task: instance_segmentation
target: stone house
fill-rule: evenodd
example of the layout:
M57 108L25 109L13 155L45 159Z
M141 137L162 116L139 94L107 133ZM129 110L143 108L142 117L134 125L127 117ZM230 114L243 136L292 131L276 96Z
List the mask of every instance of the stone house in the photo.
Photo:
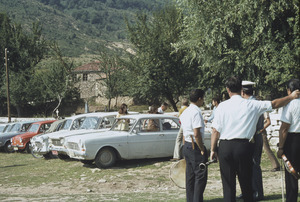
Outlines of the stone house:
M107 107L108 103L108 99L105 98L104 93L106 89L106 87L102 81L101 80L105 78L105 74L100 74L99 67L102 63L99 61L95 61L90 63L82 65L77 67L73 70L74 76L77 82L76 85L80 90L80 98L84 100L86 102L90 103L92 99L94 99L96 106L89 106L90 111L101 111L105 109ZM133 103L133 99L129 97L119 97L116 99L117 98L112 99L111 103L111 107L115 106L117 107L121 105L122 103L126 103L128 105L132 105Z

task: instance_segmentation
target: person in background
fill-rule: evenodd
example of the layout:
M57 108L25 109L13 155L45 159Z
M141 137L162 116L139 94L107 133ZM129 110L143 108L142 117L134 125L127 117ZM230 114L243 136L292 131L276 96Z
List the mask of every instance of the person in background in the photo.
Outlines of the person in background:
M118 112L118 115L116 117L118 118L124 115L128 115L128 113L127 108L128 108L126 104L124 102L123 105L122 103Z
M199 165L208 161L208 156L206 148L204 145L204 128L205 126L200 107L204 102L204 91L200 89L196 89L191 91L190 96L190 104L188 108L184 110L180 117L181 125L185 142L183 147L183 151L184 157L186 161L186 196L187 202L196 202L203 201L203 195L207 182L207 178L208 174L207 169L202 170Z
M158 113L163 114L164 114L164 113L168 108L168 103L165 102L160 105L162 106L158 108Z
M290 162L293 167L298 174L300 171L300 98L291 101L288 105L284 106L281 115L280 119L282 123L279 132L279 148L277 154L277 158L282 158L283 153ZM297 202L298 195L299 189L298 181L292 174L288 172L286 167L285 171L286 197L286 201L291 202ZM300 83L299 79L291 79L287 84L287 94L290 96L292 92L296 90L300 91Z
M253 162L252 160L254 148L250 142L256 131L256 126L259 118L264 112L273 110L271 108L278 108L284 106L294 99L299 97L300 93L299 91L295 91L288 96L270 101L262 101L245 99L241 97L242 85L242 81L237 77L233 76L228 78L225 84L230 99L222 102L215 111L215 117L212 124L211 147L211 152L210 156L211 160L219 159L220 170L223 188L224 201L229 202L236 201L236 176L237 174L240 185L244 201L247 202L254 201L252 185L252 176ZM216 146L219 141L219 147Z
M264 115L264 127L259 131L262 135L263 143L263 148L264 150L267 154L273 168L270 170L273 172L280 171L280 165L278 161L270 147L268 139L266 130L271 124L270 115L269 117L269 112L265 112ZM257 96L257 100L263 100L258 96Z
M122 120L118 120L118 126L117 128L122 131L124 131L128 130L129 126L129 121L131 120L127 119L126 120L124 119ZM121 116L128 115L127 106L124 102L123 104L121 104L120 108L116 117L116 118L120 118Z
M205 123L209 122L210 123L211 123L214 117L214 113L220 102L220 99L218 97L214 97L212 100L212 105L214 106L213 109L212 114L210 116L206 121L205 119Z
M253 196L256 201L263 200L264 197L263 188L262 172L260 164L261 163L261 159L263 146L263 141L262 134L259 132L263 129L264 123L264 118L263 114L259 116L256 126L255 133L253 137L253 142L254 152L252 157L253 165L252 181L253 193L254 191ZM257 100L253 93L254 92L253 85L255 85L255 83L250 81L242 81L242 97L249 100ZM243 198L242 194L237 197L238 199Z
M180 127L179 132L178 132L175 144L173 156L173 160L172 158L171 161L177 161L181 159L180 153L180 149L183 139L183 132L182 127ZM183 99L181 109L179 111L178 117L180 117L180 116L183 112L189 105L189 103L188 99L184 98L186 99Z

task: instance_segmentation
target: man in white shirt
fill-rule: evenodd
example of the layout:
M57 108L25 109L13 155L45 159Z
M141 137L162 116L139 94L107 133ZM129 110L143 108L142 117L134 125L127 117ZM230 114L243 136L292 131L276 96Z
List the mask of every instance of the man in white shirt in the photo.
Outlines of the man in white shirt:
M281 158L284 153L297 173L299 174L300 170L300 98L292 100L288 105L284 106L281 114L281 118L282 123L279 132L279 149L277 153L278 158ZM293 202L297 202L299 186L298 188L298 180L290 173L285 169L286 196L286 201ZM289 96L294 90L300 90L300 83L299 79L293 79L288 82L287 87L287 92Z
M230 97L230 99L220 103L215 113L215 117L212 126L213 129L211 139L211 159L219 159L221 176L222 180L224 200L229 202L236 201L236 176L237 174L240 185L244 201L253 201L252 176L252 162L253 148L252 143L249 142L255 133L257 123L259 118L264 112L269 111L273 108L278 108L287 104L292 100L299 97L300 92L294 92L289 96L271 101L262 101L243 99L241 96L242 87L241 80L238 78L233 76L226 80L226 89ZM218 150L217 149L217 143L220 139Z
M168 103L165 102L160 105L162 106L158 108L158 113L163 114L164 114L164 113L168 108Z
M185 142L183 148L183 152L186 162L186 194L187 202L194 202L203 201L203 195L207 182L207 169L202 170L199 165L208 161L207 151L204 145L204 121L199 107L203 105L204 101L204 91L200 89L196 89L191 91L190 96L190 103L189 107L184 110L180 117L181 125Z

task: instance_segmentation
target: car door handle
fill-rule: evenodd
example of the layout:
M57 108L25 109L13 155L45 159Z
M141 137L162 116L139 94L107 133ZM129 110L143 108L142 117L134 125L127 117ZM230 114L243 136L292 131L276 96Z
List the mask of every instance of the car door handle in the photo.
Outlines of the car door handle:
M160 134L159 136L164 136L164 134Z

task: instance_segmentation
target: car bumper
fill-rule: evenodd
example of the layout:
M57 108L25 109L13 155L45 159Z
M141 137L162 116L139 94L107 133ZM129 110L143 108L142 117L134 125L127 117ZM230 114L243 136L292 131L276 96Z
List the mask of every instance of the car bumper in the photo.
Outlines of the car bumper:
M59 154L67 154L67 149L63 147L61 147L50 145L49 148L50 151L54 151L58 153Z
M69 156L72 158L81 160L85 160L87 156L85 151L71 150L67 150L68 157Z

